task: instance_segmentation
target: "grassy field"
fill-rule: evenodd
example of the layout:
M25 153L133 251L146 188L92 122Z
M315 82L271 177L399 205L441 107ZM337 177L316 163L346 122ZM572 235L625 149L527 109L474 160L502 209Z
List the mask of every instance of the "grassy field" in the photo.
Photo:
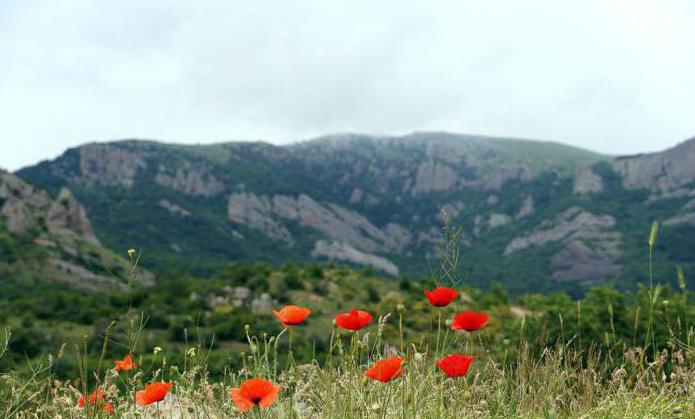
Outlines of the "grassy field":
M689 321L695 313L682 271L678 271L678 291L650 283L631 296L605 287L594 289L575 302L565 294L528 296L512 304L499 288L485 294L463 289L456 271L458 250L452 243L443 250L441 265L433 272L437 285L388 282L336 268L294 267L279 272L247 267L231 279L200 283L176 282L158 289L143 290L136 287L137 258L131 253L133 268L128 295L73 298L60 293L61 304L51 306L44 300L44 313L27 322L29 300L21 300L21 288L15 289L18 305L5 305L11 315L3 319L7 332L0 336L0 415L4 418L82 418L86 417L159 418L398 418L537 417L632 418L695 417L695 333ZM224 284L258 284L283 300L252 315L250 306L229 304L216 293ZM193 308L203 309L200 320L195 327L162 329L166 316L147 313L162 309L169 302L169 309L193 313ZM30 327L60 336L61 346L41 351L40 343L22 332ZM307 318L274 318L272 311L291 304L311 308ZM453 371L439 362L453 353L474 358L469 367ZM374 317L368 323L350 326L341 315L353 309L369 311ZM460 294L442 301L424 295L436 285L456 289ZM101 316L98 332L71 317ZM250 379L268 380L266 391L244 390ZM134 366L114 368L129 355ZM392 370L381 366L380 361L390 359ZM656 238L656 225L649 242L651 249ZM218 342L215 331L229 336ZM218 301L211 307L200 301ZM227 318L231 325L218 327ZM279 292L278 284L290 285Z

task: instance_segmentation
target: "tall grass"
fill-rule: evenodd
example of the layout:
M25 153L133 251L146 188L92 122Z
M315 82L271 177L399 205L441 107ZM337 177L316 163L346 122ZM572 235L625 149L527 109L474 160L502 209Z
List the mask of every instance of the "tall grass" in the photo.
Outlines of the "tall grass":
M123 317L105 329L99 354L89 354L86 345L76 349L75 355L81 359L81 375L69 381L57 381L52 372L53 356L32 365L27 374L11 371L0 372L0 414L4 418L75 418L107 416L104 411L83 409L76 402L79 397L101 387L116 411L112 417L133 418L348 418L579 417L590 418L601 417L695 417L695 348L691 345L694 334L686 318L668 319L675 324L666 345L658 348L654 333L655 309L661 289L653 283L651 256L659 225L655 226L649 236L650 282L647 333L641 346L609 345L596 342L581 344L582 306L578 300L576 308L577 334L565 336L565 320L558 316L561 333L557 341L546 341L542 335L535 335L539 342L526 339L525 316L518 323L518 345L504 339L503 348L495 347L487 332L453 332L446 320L453 312L432 308L432 327L416 338L405 336L403 324L412 313L402 304L362 331L350 332L332 327L327 350L314 354L308 362L296 362L291 352L291 341L307 337L305 326L289 327L273 335L245 324L248 349L236 355L242 358L241 369L224 368L221 379L210 380L207 362L211 347L200 341L187 344L183 366L166 364L167 350L155 349L153 361L128 373L116 373L104 357L108 344L122 348L123 354L143 355L138 342L147 318L130 307ZM229 390L247 378L262 377L283 388L279 397L267 411L256 407L246 414L238 411L230 399ZM431 272L436 283L460 286L462 279L458 272L458 235L446 225L441 264ZM386 383L367 380L363 371L377 359L395 355L406 359L403 376ZM143 407L134 405L133 394L147 383L160 380L175 382L172 392L161 402ZM452 352L476 357L467 375L450 379L435 367L436 359ZM617 341L613 307L609 302L605 336L608 343ZM677 270L678 287L688 301L683 270ZM138 258L130 254L133 267L128 282L131 287L136 278ZM4 354L11 336L8 330L0 344L0 357ZM92 356L99 358L95 369L89 370L87 359ZM396 338L386 336L386 329L396 330ZM635 317L635 332L639 327L639 312ZM61 350L57 357L73 356Z

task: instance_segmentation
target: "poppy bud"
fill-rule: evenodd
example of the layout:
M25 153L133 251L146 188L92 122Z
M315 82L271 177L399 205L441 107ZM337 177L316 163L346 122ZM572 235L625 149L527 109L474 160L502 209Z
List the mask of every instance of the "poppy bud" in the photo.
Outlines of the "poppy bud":
M452 319L446 319L445 323L447 327L450 327L452 323Z
M405 311L405 306L402 304L398 304L396 308L397 308L397 311L401 313Z
M508 346L510 344L510 340L508 339L504 339L502 343L504 344L502 345Z
M244 328L246 333L248 333L250 331L251 327L249 324L245 324Z
M336 327L337 323L335 317L332 321L333 328L334 327Z
M133 258L136 252L136 250L132 248L129 248L127 251L127 255L131 258Z
M418 352L416 352L413 356L413 360L416 362L422 362L423 358L423 354Z

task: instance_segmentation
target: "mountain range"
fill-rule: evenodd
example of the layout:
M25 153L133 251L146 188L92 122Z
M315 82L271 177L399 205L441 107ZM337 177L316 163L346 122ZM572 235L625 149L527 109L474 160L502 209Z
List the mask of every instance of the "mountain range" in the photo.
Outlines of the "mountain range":
M578 293L590 285L607 282L626 288L647 280L648 264L646 238L653 220L662 220L654 261L654 271L658 281L670 282L677 263L689 271L695 262L695 138L659 153L617 157L603 155L557 143L426 132L399 137L340 134L283 146L259 142L234 142L209 145L180 145L138 140L92 143L67 150L59 157L2 176L22 183L40 196L42 220L51 220L50 207L66 201L77 213L80 243L104 245L104 252L121 252L132 246L142 250L144 266L154 272L204 275L232 261L262 260L277 263L299 263L328 260L371 269L390 276L424 276L436 265L442 240L442 217L461 229L460 273L468 283L484 287L498 281L514 293L565 290ZM14 193L5 192L0 201L6 231L11 225L7 213L14 211L8 201ZM42 221L44 232L36 234L39 240L62 229Z

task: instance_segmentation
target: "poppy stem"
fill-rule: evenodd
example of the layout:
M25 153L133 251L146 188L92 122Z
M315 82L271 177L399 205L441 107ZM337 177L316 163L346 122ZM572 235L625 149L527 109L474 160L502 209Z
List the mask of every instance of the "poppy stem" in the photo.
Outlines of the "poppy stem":
M288 354L289 360L288 358L289 365L291 369L294 367L294 361L292 348L293 336L292 328L288 326L287 330L288 328L289 339L288 337L289 342L288 347L289 345L289 356Z
M438 315L437 336L436 349L435 354L435 358L439 357L440 340L441 330L441 308L437 308Z

